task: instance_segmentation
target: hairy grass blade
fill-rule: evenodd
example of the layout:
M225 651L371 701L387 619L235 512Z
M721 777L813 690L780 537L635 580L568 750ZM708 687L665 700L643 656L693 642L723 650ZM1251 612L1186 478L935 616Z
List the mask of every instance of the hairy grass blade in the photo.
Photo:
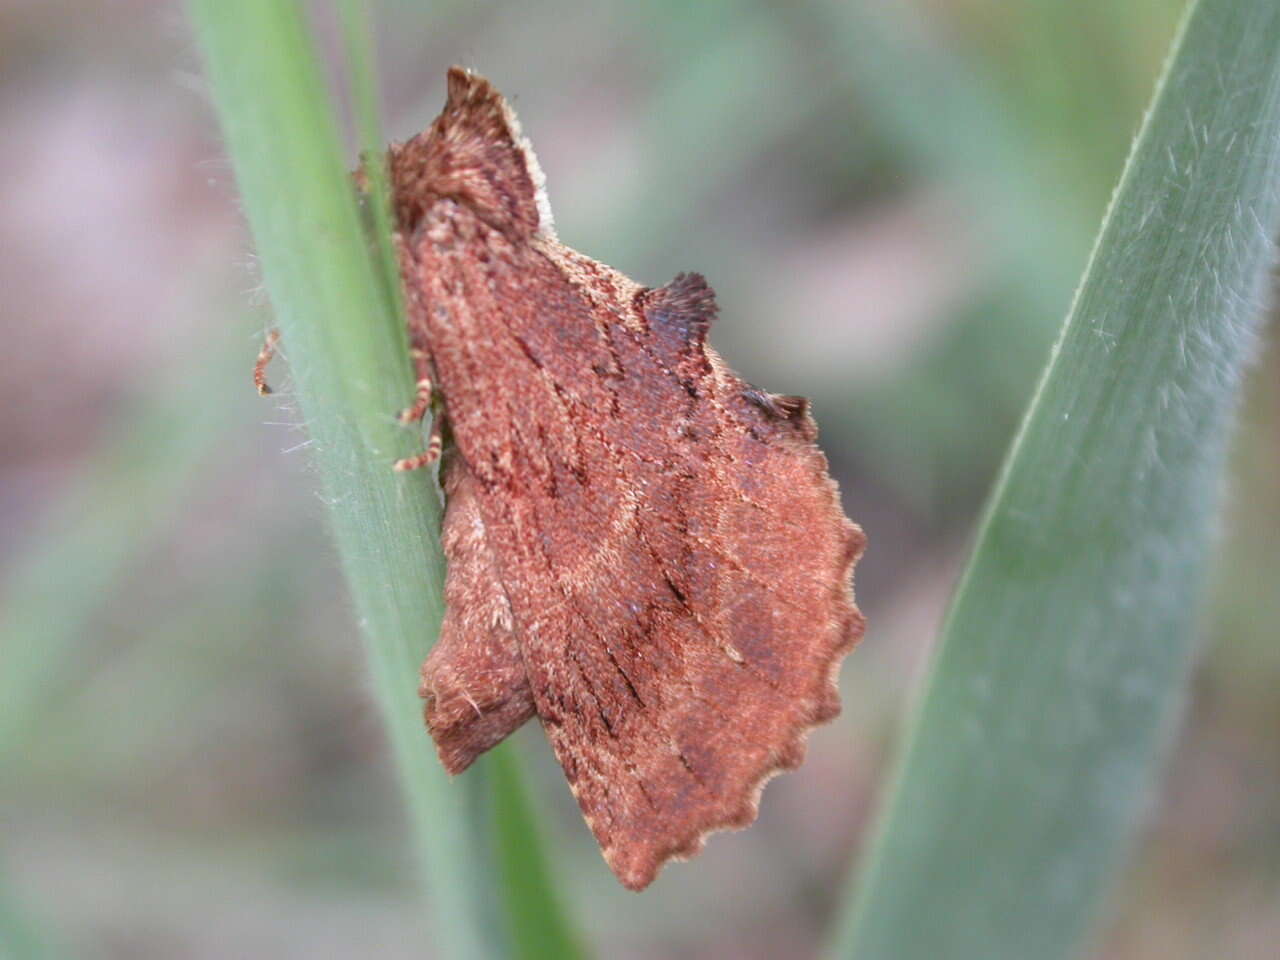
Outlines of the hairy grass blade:
M1280 9L1272 0L1203 0L1189 12L1112 204L1059 341L997 485L954 601L855 900L839 932L834 955L860 958L1062 957L1077 947L1126 848L1143 796L1185 688L1233 410L1258 323L1280 208Z

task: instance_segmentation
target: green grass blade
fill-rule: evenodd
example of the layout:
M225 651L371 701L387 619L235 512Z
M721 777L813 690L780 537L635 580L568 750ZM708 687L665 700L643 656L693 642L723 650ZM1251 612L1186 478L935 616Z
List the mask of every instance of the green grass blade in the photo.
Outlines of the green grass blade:
M515 956L531 960L574 960L585 955L576 932L567 921L553 882L549 859L544 849L536 812L530 802L516 744L508 741L486 756L491 790L492 825L498 863L502 876Z
M392 241L393 224L388 175L385 159L386 142L378 99L376 75L374 71L375 42L365 0L343 0L339 8L342 20L351 90L352 108L355 117L364 169L369 181L369 203L373 216L383 283L391 311L403 319L404 310L398 262Z
M833 955L857 959L1062 957L1077 947L1121 859L1185 686L1234 405L1256 330L1280 212L1280 9L1272 0L1202 0L1188 15L1107 217L1063 331L993 495L943 631L943 637L856 894L840 928Z
M404 327L392 309L366 243L318 65L296 4L250 0L191 0L189 8L206 56L209 78L269 293L275 307L352 597L368 644L374 684L420 846L431 900L433 953L452 958L500 953L492 870L485 852L478 777L447 781L422 728L416 673L442 616L443 561L438 548L439 505L429 476L393 474L391 462L420 448L422 437L398 425L394 414L412 399L413 388Z
M548 860L542 853L535 813L525 793L517 758L511 755L512 746L508 745L481 759L477 775L488 785L489 805L494 812L491 841L492 854L500 870L502 900L506 910L507 929L515 955L527 958L561 958L569 960L582 955L569 921L555 893L555 884ZM395 314L403 316L399 269L391 239L392 215L385 164L369 160L382 158L386 143L377 96L373 31L365 0L343 0L339 7L345 37L354 115L370 186L370 203L379 240L380 259Z

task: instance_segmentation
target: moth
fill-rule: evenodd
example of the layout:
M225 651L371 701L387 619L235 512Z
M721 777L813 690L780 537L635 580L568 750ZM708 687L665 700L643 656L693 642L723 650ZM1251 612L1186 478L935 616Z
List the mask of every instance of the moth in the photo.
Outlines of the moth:
M768 393L740 380L706 341L718 307L703 276L684 272L663 287L648 288L558 242L541 170L511 108L487 79L453 67L443 111L425 132L388 151L398 249L420 391L402 419L415 422L440 400L427 451L395 465L410 470L441 459L446 611L439 639L420 672L426 723L445 769L455 775L536 715L609 867L630 890L647 887L666 861L696 855L709 832L751 824L765 780L802 762L808 730L839 713L836 671L865 629L852 594L852 571L866 538L844 514L805 399Z

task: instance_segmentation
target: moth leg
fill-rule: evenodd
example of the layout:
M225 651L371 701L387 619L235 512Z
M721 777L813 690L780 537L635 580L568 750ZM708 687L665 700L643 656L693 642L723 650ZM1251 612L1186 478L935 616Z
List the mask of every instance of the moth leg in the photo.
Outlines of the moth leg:
M393 465L393 469L398 472L407 472L431 465L440 458L443 446L441 418L437 415L432 421L426 450L416 455L398 460Z
M401 423L408 425L420 422L429 410L432 397L432 383L430 379L425 377L417 381L415 403L410 407L403 410L399 413L398 418Z
M371 182L368 172L370 162L378 162L376 158L372 158L368 152L361 152L356 168L350 172L352 186L362 201L371 191Z
M370 193L370 182L362 159L360 166L350 172L350 177L352 185L358 196L362 199Z
M431 358L427 351L413 347L411 354L418 377L415 401L412 406L401 411L398 416L401 423L410 424L420 422L430 409L433 397L432 371ZM394 469L399 472L411 471L430 465L439 459L442 449L442 415L438 410L432 421L426 450L412 457L401 459L394 464Z
M253 381L260 396L267 396L273 392L266 380L266 369L275 355L277 344L280 338L279 330L273 327L266 335L264 342L253 368Z

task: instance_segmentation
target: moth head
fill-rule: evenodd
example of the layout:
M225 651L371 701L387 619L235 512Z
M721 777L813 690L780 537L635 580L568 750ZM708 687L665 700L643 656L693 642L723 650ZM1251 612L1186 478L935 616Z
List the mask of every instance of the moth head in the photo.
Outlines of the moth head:
M390 150L389 160L399 227L410 234L434 202L447 197L465 205L493 228L518 236L553 233L552 215L546 196L542 171L512 109L488 80L458 66L448 70L448 95L444 109L427 131Z

